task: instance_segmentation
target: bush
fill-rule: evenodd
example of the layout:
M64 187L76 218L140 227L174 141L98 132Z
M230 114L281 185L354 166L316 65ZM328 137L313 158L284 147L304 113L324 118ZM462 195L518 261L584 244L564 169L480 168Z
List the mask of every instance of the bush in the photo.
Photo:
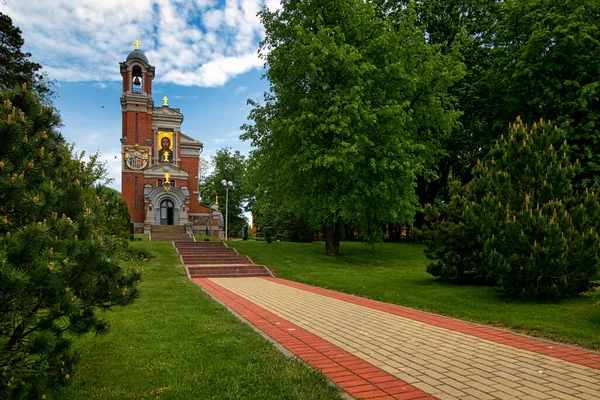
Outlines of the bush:
M82 163L55 128L61 123L53 108L42 106L33 92L25 87L0 91L0 135L3 141L0 151L0 371L0 398L41 398L49 388L67 384L79 357L69 349L72 338L90 332L105 333L109 324L98 316L97 311L131 303L138 294L139 271L122 269L115 259L120 238L109 235L105 227L109 211L97 195L94 184L102 174L102 168L93 162Z
M421 233L427 244L426 256L434 261L428 267L428 272L442 279L457 282L490 282L499 284L510 295L523 298L542 297L558 298L575 296L592 289L599 272L598 253L600 242L596 227L600 216L599 185L580 193L570 184L579 168L579 161L571 163L568 157L569 148L556 127L542 121L530 128L519 120L510 127L508 136L500 139L490 151L485 162L478 162L473 171L474 179L463 187L457 181L451 184L452 199L448 204L426 208L426 226Z

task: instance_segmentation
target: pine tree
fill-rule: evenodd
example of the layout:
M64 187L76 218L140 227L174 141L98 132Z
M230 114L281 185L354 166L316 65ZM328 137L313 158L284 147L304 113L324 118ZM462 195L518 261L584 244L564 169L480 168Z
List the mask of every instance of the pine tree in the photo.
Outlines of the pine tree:
M478 162L473 170L474 178L458 192L450 204L437 209L429 209L428 227L424 232L429 243L428 256L434 260L428 272L447 280L468 281L476 277L500 284L509 295L523 297L567 297L577 295L590 289L599 274L598 252L600 245L596 225L600 212L597 184L581 194L570 184L580 168L578 159L573 163L568 159L569 148L560 131L548 122L541 121L530 128L519 119L509 127L509 135L498 140L489 153L486 162ZM445 225L435 221L442 215L448 219ZM463 262L470 259L476 262Z
M35 93L25 86L0 91L0 204L0 371L0 398L41 398L48 389L67 383L74 372L78 357L70 348L71 338L88 332L105 333L109 324L98 316L97 310L131 303L137 295L140 272L133 270L124 270L114 258L116 243L111 237L102 233L106 220L106 211L94 188L98 169L93 163L84 164L75 155L56 129L60 122L53 108L41 105Z

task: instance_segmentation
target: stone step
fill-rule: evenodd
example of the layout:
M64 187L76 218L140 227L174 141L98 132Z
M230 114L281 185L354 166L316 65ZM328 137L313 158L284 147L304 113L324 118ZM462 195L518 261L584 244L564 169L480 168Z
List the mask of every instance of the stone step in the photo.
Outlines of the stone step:
M188 242L193 243L193 238L188 235L184 233L151 233L151 237L154 238L170 238L170 240L175 241L175 240L179 242L190 241Z
M207 267L201 266L188 266L191 275L203 273L216 272L239 272L254 273L252 272L262 273L266 270L262 267L257 265L250 267L240 267L218 266Z
M235 252L236 251L232 251L217 253L218 252L212 253L204 253L206 252L198 253L197 251L193 252L181 251L180 250L179 255L183 256L194 257L198 256L201 257L230 257L237 256L241 255Z
M177 238L169 235L152 235L150 238L151 241L172 241ZM191 238L190 240L192 240Z
M210 249L223 249L223 248L227 249L228 247L221 243L215 243L207 242L209 243L199 242L186 242L188 241L180 242L176 241L174 246L185 248Z
M185 233L185 226L183 225L152 225L151 228L151 232L154 233Z
M186 246L181 243L186 243L184 242L180 242L175 245L179 251L180 250L202 251L216 251L233 250L232 248L223 246L219 247L215 246L206 247L192 246ZM187 242L191 244L196 242Z
M183 256L181 257L185 265L192 264L228 264L245 263L249 263L249 259L245 256L227 257L218 258L216 257L197 257Z
M184 252L190 253L192 252L196 254L207 254L232 253L236 253L235 249L222 247L224 248L213 248L205 249L189 247L181 246L176 246L178 251L181 253Z
M252 264L250 265L226 266L187 266L191 277L220 277L265 276L271 276L264 266Z
M238 254L235 249L229 248L222 242L198 242L174 241L174 244L191 277L241 277L264 276L271 276L265 266L254 264L247 256Z
M180 254L182 257L187 258L201 258L224 259L231 259L240 258L240 257L247 260L247 257L245 255L241 255L237 253L231 253L211 254L196 253L192 254Z
M229 277L251 277L270 276L267 272L259 274L257 273L246 273L240 272L230 273L226 272L224 273L211 273L195 275L191 275L192 277L197 278L206 278Z

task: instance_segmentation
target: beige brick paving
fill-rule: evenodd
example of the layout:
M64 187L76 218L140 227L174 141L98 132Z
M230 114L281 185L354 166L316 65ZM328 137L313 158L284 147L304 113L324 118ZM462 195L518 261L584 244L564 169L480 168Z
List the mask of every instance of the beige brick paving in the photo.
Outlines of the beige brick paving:
M566 399L579 399L600 398L600 370L590 368L548 356L520 349L416 321L258 278L212 278L214 282L304 329L359 357L438 398L541 399L557 398Z

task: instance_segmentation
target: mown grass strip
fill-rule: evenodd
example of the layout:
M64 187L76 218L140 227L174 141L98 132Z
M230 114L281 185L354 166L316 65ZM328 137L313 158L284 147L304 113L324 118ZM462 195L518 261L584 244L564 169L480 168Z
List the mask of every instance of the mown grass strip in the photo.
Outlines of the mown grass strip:
M337 257L329 257L324 254L324 244L320 242L306 244L302 243L240 241L228 243L239 251L250 256L255 263L267 265L278 277L391 303L415 308L479 323L503 327L540 337L577 345L600 351L600 309L597 298L580 298L555 302L523 302L505 298L496 288L483 286L453 285L439 281L425 272L428 260L423 256L423 245L404 243L388 243L377 245L374 249L359 242L345 242L341 244L341 254Z
M71 386L52 397L61 399L340 399L339 390L329 385L322 375L296 360L286 358L262 337L211 299L196 285L188 280L170 242L135 241L133 247L150 251L157 257L139 264L144 270L141 297L132 305L112 312L107 316L111 322L111 332L103 337L86 337L77 341L76 347L82 356L79 372L72 378Z

